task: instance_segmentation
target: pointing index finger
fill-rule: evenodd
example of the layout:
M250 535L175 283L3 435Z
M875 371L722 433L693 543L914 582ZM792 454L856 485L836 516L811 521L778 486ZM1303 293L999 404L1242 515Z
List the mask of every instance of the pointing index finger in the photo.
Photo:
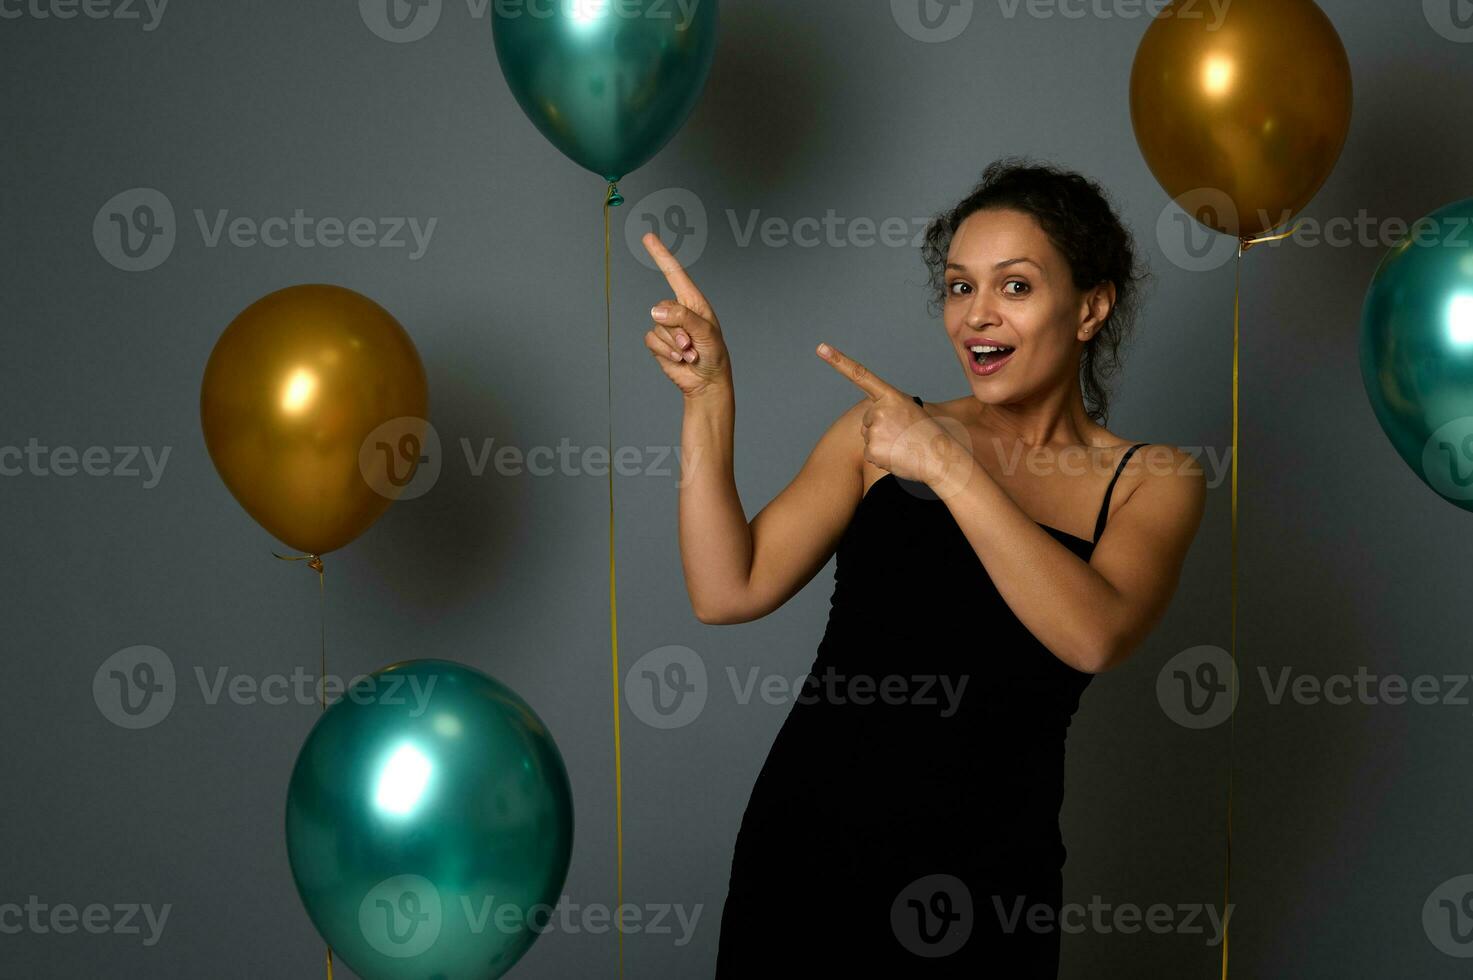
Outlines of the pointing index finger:
M901 395L900 391L871 372L858 362L826 344L820 344L816 352L837 370L873 399L878 399L886 395Z
M706 318L710 318L711 309L704 296L675 257L656 234L650 232L643 236L642 242L666 279L681 305L697 312Z

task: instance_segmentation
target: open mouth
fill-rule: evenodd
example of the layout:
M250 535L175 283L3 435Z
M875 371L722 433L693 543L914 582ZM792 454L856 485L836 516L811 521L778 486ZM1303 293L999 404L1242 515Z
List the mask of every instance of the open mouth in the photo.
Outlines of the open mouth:
M971 345L968 349L972 357L974 373L984 375L993 373L1004 365L1016 351L1014 347L1002 345Z

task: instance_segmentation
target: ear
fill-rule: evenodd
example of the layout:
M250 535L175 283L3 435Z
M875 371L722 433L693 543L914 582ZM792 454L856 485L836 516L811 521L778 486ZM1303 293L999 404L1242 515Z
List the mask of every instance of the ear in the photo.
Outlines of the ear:
M1082 342L1086 342L1093 338L1105 324L1114 308L1117 294L1115 284L1108 280L1097 285L1085 295L1077 337Z

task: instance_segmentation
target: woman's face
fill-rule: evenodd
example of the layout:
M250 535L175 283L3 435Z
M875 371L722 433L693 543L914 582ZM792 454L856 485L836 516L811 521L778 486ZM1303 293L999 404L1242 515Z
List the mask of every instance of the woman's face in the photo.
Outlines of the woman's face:
M1082 340L1099 327L1109 307L1099 305L1101 293L1113 300L1113 288L1092 290L1087 295L1074 287L1068 264L1033 217L1015 209L980 210L966 219L952 237L945 276L944 324L977 398L987 404L1008 404L1068 382L1077 373ZM979 348L1003 347L1002 352L975 351Z

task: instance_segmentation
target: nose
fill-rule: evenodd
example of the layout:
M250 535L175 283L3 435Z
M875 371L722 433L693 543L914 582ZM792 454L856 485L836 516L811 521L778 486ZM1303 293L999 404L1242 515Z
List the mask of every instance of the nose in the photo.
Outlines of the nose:
M999 320L992 305L984 292L978 292L969 306L965 316L965 323L970 330L980 330L988 326L997 324Z

